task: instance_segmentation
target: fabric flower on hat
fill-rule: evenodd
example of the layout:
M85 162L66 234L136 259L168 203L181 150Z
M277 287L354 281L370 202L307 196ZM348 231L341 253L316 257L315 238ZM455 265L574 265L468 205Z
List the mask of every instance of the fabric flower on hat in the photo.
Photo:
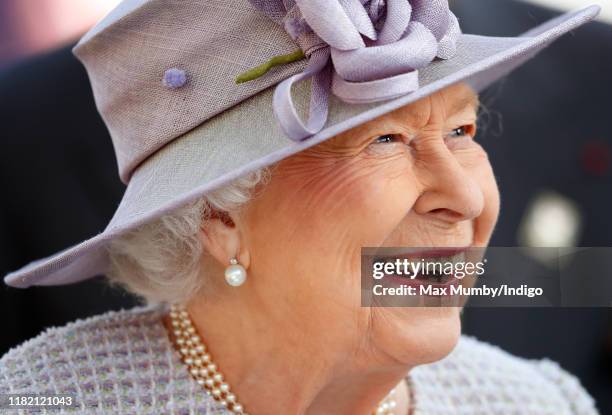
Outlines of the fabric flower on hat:
M315 134L323 128L327 119L329 92L348 103L369 103L392 99L419 89L418 70L428 65L436 58L449 59L455 55L457 38L461 33L457 19L449 9L447 0L249 0L253 5L283 27L296 42L309 62L304 71L285 80L277 86L274 96L274 112L286 134L292 139L298 141ZM291 97L291 86L295 83L312 77L310 109L306 124L299 118Z

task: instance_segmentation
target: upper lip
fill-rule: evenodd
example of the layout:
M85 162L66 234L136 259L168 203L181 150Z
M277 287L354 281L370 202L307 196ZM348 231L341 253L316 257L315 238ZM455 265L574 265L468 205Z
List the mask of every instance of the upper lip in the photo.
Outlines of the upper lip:
M451 247L437 248L439 247L425 248L421 247L417 248L387 248L381 247L379 252L374 256L378 259L385 259L389 258L398 259L415 259L428 258L451 257L466 251L472 246L465 246L461 247Z

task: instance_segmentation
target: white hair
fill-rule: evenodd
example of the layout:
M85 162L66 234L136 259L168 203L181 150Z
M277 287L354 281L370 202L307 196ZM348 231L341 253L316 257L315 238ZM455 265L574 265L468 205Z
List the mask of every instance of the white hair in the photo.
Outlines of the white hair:
M169 303L184 303L201 291L205 282L202 277L201 262L202 256L205 252L198 234L205 221L209 219L213 212L225 213L237 210L250 200L257 185L268 179L269 169L262 169L244 176L221 188L215 190L193 202L125 234L111 242L107 248L111 265L107 276L111 285L121 287L134 294L148 304Z

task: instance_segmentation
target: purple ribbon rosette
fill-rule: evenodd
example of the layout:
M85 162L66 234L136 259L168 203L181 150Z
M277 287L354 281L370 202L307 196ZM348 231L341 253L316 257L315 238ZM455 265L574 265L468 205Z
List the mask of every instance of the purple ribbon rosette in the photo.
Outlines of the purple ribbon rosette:
M449 9L448 0L249 0L252 4L285 29L300 47L308 61L306 68L300 73L290 77L278 84L274 94L273 105L274 112L285 133L293 140L300 141L319 132L327 122L329 92L348 103L369 103L387 100L411 93L419 88L418 70L428 65L435 59L449 59L456 54L456 43L461 31L456 17ZM305 123L298 116L291 94L292 84L312 77L309 115Z

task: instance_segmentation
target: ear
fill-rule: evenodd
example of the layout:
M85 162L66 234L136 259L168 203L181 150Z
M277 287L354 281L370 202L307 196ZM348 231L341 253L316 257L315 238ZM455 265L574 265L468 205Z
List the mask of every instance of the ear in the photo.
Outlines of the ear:
M220 263L222 267L227 267L230 263L230 259L236 258L243 267L248 268L250 261L249 252L241 246L241 236L239 228L232 219L230 215L224 212L220 213L216 212L210 218L202 223L199 234L200 239L204 249Z

